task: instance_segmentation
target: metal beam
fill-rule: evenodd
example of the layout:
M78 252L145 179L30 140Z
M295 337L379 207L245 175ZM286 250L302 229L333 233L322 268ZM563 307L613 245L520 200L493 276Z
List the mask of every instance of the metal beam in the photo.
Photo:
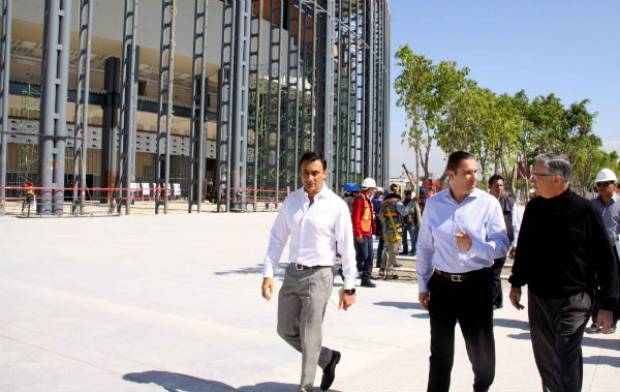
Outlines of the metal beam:
M207 89L205 69L206 65L208 5L208 0L195 0L194 11L194 27L192 61L192 106L190 122L190 176L188 198L188 212L192 213L192 206L196 204L196 211L201 213L201 205L203 201L203 183L205 176L205 120Z
M231 155L232 120L233 112L233 76L235 26L236 4L238 2L231 0L223 0L221 55L221 65L219 73L219 94L218 117L217 146L217 164L216 175L217 197L217 212L221 211L222 204L224 204L227 212L230 212L230 191L231 184L230 177L231 167L230 163Z
M298 152L297 147L298 143L299 121L299 103L300 77L299 73L300 53L301 0L290 0L288 4L288 30L287 75L285 130L284 134L280 140L281 150L282 154L280 154L281 165L284 169L281 173L281 182L288 192L292 192L296 186L297 165L296 164Z
M39 184L41 188L40 201L37 205L38 212L42 214L63 214L64 198L65 151L66 143L66 109L68 80L72 0L45 0L44 38L44 50L41 74L43 79L40 115L39 156Z
M120 214L122 205L125 205L125 213L129 214L133 195L130 186L135 176L134 156L135 152L137 87L137 25L139 0L125 0L123 20L122 58L121 63L121 94L120 117L119 157L119 173L117 177L117 209Z
M246 184L247 148L248 110L249 79L250 19L252 8L252 0L239 0L237 4L236 15L235 63L233 94L234 107L233 114L231 169L231 184L235 193L234 202L230 210L246 210L246 199L247 193Z
M74 119L73 170L73 183L74 181L72 212L74 215L78 213L83 215L87 184L86 182L87 160L87 154L88 148L87 141L89 136L88 127L88 117L90 74L90 68L92 33L92 4L91 0L80 0L79 31L78 30L79 48L77 75L77 86Z
M327 10L325 28L325 60L324 93L325 97L324 102L324 124L323 155L327 162L327 182L334 189L336 183L335 174L337 170L334 163L338 161L334 156L334 89L334 52L333 54L335 31L335 0L327 0L326 8Z
M261 54L260 50L263 14L263 0L252 0L253 11L251 17L250 36L249 47L250 45L249 62L249 78L250 82L249 91L249 107L247 148L247 183L251 190L252 195L251 203L255 212L257 210L258 194L259 185L258 180L259 163L261 157L260 153L261 143L265 142L263 129L264 127L262 113L263 109L260 91L260 84L261 80L260 76Z
M0 32L0 128L0 215L4 215L5 211L7 176L7 154L8 148L9 116L8 110L9 106L10 76L12 19L12 0L0 0L0 17L2 20L2 29Z
M262 177L261 188L266 189L275 190L274 198L276 207L279 201L280 179L280 157L281 113L281 47L283 32L283 2L278 0L270 0L270 15L268 81L266 113L266 139L263 151L264 168Z
M116 57L108 57L105 61L105 66L104 83L105 95L103 101L102 136L101 169L101 181L100 186L104 188L113 188L117 182L118 139L119 127L117 112L120 107L120 59ZM109 204L110 210L114 210L114 195L112 191L105 191L105 197L102 196L100 200Z
M162 189L162 192L155 190L155 213L158 214L160 205L164 206L164 214L167 214L168 210L170 179L171 130L173 89L174 72L175 34L176 8L176 0L162 0L162 10L161 19L158 97L157 135L156 139L157 147L155 158L155 184ZM165 127L162 131L162 120L165 115ZM162 144L166 146L162 155Z

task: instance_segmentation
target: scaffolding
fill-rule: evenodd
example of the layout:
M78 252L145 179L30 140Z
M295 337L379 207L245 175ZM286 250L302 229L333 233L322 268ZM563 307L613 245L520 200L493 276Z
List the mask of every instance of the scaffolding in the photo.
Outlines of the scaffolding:
M91 92L89 76L91 58L92 20L97 18L93 0L80 0L75 90L68 91L68 50L70 46L71 0L46 0L45 38L40 89L42 93L38 144L18 144L19 168L12 169L13 182L17 171L37 182L40 214L62 214L65 195L72 200L71 213L84 214L87 191L98 192L100 202L109 204L109 213L130 213L131 205L137 200L154 202L154 213L167 213L172 196L187 198L186 212L200 211L210 185L215 192L216 211L257 211L279 206L287 194L300 187L299 157L308 150L320 152L327 161L327 185L338 192L345 182L358 182L365 177L374 177L380 185L387 181L387 164L389 116L389 9L387 0L225 0L220 3L196 0L190 5L172 0L160 0L161 22L159 29L159 75L155 99L144 96L150 65L139 63L138 0L111 0L124 3L120 58L105 58L104 92ZM10 0L0 0L2 11L0 79L3 87L0 105L2 136L0 150L0 200L5 201L7 175L6 160L9 135L19 133L23 123L9 128L6 108L10 57ZM191 82L185 61L177 62L182 69L175 77L175 24L177 7L193 7L193 29L191 55ZM89 127L89 102L103 107L101 143L101 154L88 151L95 138L88 133L98 125ZM220 27L219 61L207 64L207 33ZM138 110L157 114L156 127L137 129ZM66 128L66 106L59 102L75 102L74 133L69 135ZM217 73L217 109L207 103L216 91L209 91L208 75ZM188 118L187 134L172 128L173 117ZM181 105L172 102L178 89L191 91L191 97ZM217 24L207 25L209 8L221 13ZM86 182L92 166L101 167L97 180L93 174L91 189ZM145 129L156 130L154 142L144 140ZM29 158L38 152L38 174L28 168L36 159ZM207 121L217 120L214 134L207 132ZM22 90L10 89L23 97L35 94ZM68 136L72 154L65 156ZM170 182L182 181L183 191ZM152 13L153 2L142 4ZM68 167L72 174L65 177L65 159ZM100 155L97 166L90 162ZM139 190L146 198L135 197ZM187 34L187 23L180 27ZM190 11L179 13L186 18Z

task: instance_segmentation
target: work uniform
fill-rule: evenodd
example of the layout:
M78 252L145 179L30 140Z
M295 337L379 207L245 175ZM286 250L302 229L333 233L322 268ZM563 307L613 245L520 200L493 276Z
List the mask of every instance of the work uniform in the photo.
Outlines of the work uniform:
M368 197L362 193L354 200L351 215L352 224L354 237L358 238L362 237L362 242L355 241L355 245L357 268L361 277L362 283L369 283L372 275L372 260L373 256L372 237L374 230L374 213L373 206Z

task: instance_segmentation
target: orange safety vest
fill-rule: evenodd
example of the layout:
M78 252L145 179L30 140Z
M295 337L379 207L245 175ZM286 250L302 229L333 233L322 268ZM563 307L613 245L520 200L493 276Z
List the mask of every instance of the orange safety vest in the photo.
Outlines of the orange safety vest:
M370 232L372 235L372 215L371 210L370 203L365 195L362 195L363 201L363 209L362 214L360 218L360 227L363 232Z

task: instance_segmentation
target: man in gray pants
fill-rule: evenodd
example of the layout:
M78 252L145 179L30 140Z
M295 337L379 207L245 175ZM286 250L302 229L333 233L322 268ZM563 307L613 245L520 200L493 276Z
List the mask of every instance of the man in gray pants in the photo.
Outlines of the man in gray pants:
M339 352L322 346L322 324L327 303L331 294L333 282L333 269L337 251L341 257L343 274L345 278L344 287L340 292L339 308L346 310L355 302L355 289L356 267L351 218L348 207L343 200L324 185L326 174L326 161L319 155L310 151L300 158L300 165L303 187L289 195L285 200L271 230L269 245L264 263L262 295L266 300L270 300L273 292L273 275L287 241L290 236L289 257L290 263L286 269L283 284L278 297L278 335L302 354L302 371L299 392L312 392L317 364L324 370L320 388L327 391L335 379L335 368L342 356Z

